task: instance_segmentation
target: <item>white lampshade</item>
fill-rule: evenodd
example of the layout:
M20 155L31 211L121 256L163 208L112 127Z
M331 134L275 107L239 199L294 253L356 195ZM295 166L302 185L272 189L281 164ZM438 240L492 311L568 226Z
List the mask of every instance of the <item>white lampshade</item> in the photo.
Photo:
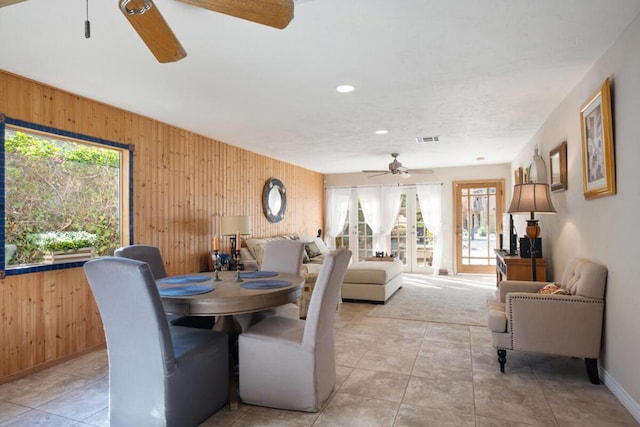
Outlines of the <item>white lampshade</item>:
M239 232L242 235L248 235L252 233L251 226L251 216L221 216L221 230L223 235L234 235Z
M518 184L514 185L513 196L510 207L507 212L512 214L539 213L557 213L553 205L550 196L549 184L537 183L526 183L524 184Z

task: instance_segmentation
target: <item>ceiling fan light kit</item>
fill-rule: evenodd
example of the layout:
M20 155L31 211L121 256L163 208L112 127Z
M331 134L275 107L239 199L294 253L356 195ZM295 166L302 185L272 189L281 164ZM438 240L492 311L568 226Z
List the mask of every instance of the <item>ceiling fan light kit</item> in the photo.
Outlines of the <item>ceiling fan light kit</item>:
M120 4L120 8L122 12L128 15L139 15L143 14L151 8L154 4L149 0L122 0ZM131 7L127 6L131 5Z

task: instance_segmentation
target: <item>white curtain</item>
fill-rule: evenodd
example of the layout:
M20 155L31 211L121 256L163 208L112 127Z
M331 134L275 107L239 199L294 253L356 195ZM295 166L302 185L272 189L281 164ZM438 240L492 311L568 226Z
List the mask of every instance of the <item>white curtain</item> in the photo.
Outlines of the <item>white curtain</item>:
M374 188L368 187L366 188L358 188L357 191L365 222L367 223L372 230L373 242L373 251L378 251L383 250L383 243L381 225L381 187L376 187Z
M397 221L401 206L401 195L403 191L403 188L399 186L393 187L383 187L382 190L381 215L381 230L383 243L381 247L386 253L391 254L390 233Z
M442 184L417 184L416 189L424 222L426 227L433 234L433 259L432 266L434 275L438 275L442 261L443 243L441 238L442 224Z
M348 212L351 189L347 188L327 188L326 193L326 206L325 241L329 248L335 248L335 237L342 232L346 219L347 212Z

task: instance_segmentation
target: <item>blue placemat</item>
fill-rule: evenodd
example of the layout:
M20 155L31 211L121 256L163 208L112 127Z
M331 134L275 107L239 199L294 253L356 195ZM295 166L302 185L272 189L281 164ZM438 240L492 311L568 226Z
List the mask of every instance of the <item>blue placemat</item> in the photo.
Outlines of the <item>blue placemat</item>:
M278 275L278 273L277 272L267 271L249 271L245 272L241 272L240 275L241 278L260 278L273 277Z
M161 296L184 296L202 294L210 292L214 290L214 286L210 285L190 285L188 286L179 286L160 289L159 292Z
M211 280L211 277L202 275L184 275L182 276L178 276L166 277L159 280L161 283L174 284L182 284L200 282Z
M282 280L258 280L254 281L246 282L239 285L243 288L248 289L271 289L287 287L291 285L291 282Z

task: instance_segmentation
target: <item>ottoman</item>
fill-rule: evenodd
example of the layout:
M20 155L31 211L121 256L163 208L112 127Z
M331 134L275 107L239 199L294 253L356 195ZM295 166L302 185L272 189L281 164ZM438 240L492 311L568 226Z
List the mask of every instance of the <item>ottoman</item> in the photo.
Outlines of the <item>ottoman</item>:
M347 300L369 301L383 303L391 297L403 284L403 263L398 261L391 262L381 261L362 261L349 266L346 272L341 291L341 296L343 301Z

